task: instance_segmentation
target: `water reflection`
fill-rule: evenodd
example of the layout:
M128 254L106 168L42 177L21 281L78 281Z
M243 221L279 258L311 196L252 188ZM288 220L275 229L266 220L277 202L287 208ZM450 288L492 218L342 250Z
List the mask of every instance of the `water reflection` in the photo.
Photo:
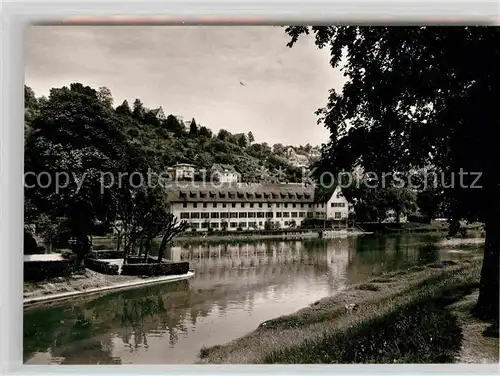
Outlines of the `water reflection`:
M87 297L43 307L26 309L24 317L24 359L26 363L40 364L47 363L65 364L168 363L194 363L201 347L226 342L252 331L263 321L284 314L291 313L325 296L335 294L351 283L356 283L387 270L393 270L429 261L429 257L439 259L439 253L421 255L421 245L437 240L433 238L401 236L397 237L370 237L322 240L294 241L272 241L241 244L190 245L170 248L167 257L176 261L187 260L197 272L193 280L153 286L122 292L109 293L99 297Z

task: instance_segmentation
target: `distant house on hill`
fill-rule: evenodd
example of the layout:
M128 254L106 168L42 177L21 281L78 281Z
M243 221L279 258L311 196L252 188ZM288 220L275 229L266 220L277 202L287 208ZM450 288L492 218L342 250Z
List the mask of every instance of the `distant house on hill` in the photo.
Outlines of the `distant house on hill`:
M174 175L172 177L176 180L193 180L195 175L195 166L191 164L183 163L179 163L168 169L169 172Z
M214 164L210 170L210 176L216 181L223 183L241 183L241 173L237 172L233 165L223 164Z
M285 150L285 154L288 160L289 164L293 166L298 168L307 167L309 166L309 159L306 155L300 154L296 152L295 148L294 148L290 146Z
M163 110L161 106L159 108L150 110L151 113L159 120L165 120L166 118L166 117Z

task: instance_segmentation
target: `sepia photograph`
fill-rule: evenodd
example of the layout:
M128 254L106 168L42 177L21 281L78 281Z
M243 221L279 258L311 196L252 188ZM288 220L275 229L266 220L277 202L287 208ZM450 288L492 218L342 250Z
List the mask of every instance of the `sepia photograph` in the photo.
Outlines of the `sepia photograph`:
M31 24L24 29L24 169L23 364L33 365L282 364L499 364L500 143L500 28L489 26L343 26L251 25L82 25L70 24Z

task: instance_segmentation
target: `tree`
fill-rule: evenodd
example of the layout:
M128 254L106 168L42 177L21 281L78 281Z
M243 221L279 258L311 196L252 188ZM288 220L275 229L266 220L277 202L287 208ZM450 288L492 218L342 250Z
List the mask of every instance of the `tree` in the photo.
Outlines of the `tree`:
M383 192L386 198L389 208L393 210L395 214L396 222L400 224L400 219L401 215L406 215L415 210L416 208L416 194L412 191L405 187L387 187Z
M99 100L104 105L107 107L112 108L113 104L113 99L112 94L110 89L104 86L103 86L98 89L97 96Z
M119 115L128 116L132 116L132 111L129 105L127 100L124 100L121 105L117 106L117 107L115 110L115 112Z
M231 133L223 129L220 129L217 136L218 139L224 141L228 141L231 137Z
M417 193L417 204L421 212L425 218L428 223L432 222L431 221L439 211L440 206L442 202L442 196L440 192L434 189L427 189Z
M135 119L142 120L145 114L145 109L143 104L141 100L137 98L136 98L133 104L133 111L132 113Z
M298 26L285 29L291 39L287 46L292 47L301 35L313 31L318 48L328 47L331 54L331 66L337 67L343 64L343 73L347 79L341 93L331 89L326 108L317 111L318 115L331 134L322 163L323 170L338 170L360 165L367 171L405 171L431 163L450 181L462 171L468 173L461 184L457 181L449 188L444 189L444 199L451 204L453 219L481 220L485 222L486 234L479 298L474 312L480 317L498 319L499 309L500 191L500 155L498 126L500 121L497 108L499 95L500 29L488 27L308 27ZM472 182L482 188L472 190Z
M199 130L199 136L201 137L210 138L212 137L212 133L211 130L204 126L201 126Z
M253 133L250 131L249 131L247 136L248 140L248 143L251 144L255 141L255 139Z
M38 209L39 213L44 213L53 221L64 218L64 225L75 240L74 250L81 259L91 248L90 234L97 219L105 220L112 209L109 193L101 192L102 184L101 177L106 173L116 175L121 170L126 142L125 135L121 132L122 126L112 110L106 107L99 101L95 90L77 83L66 87L51 90L49 99L31 125L33 130L26 139L25 163L26 182L25 191L26 201Z
M171 115L168 115L166 119L165 124L166 129L172 132L177 136L181 136L184 132L184 128L183 124L179 122L179 121L175 116L170 114Z
M198 134L198 127L196 122L194 118L193 118L190 125L189 135L192 136L197 136Z

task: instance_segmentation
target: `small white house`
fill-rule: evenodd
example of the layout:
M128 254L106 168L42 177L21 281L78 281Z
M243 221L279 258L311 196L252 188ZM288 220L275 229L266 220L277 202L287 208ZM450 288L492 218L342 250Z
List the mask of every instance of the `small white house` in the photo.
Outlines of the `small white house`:
M222 183L241 183L241 173L237 172L233 165L221 164L214 164L211 169L211 178L216 181Z
M348 201L344 196L340 187L336 187L330 198L328 200L326 206L326 215L327 219L341 220L345 220L349 217L349 213L352 207Z
M179 163L175 165L174 164L173 169L176 181L177 180L190 180L194 179L195 171L195 166L191 164L183 163Z

